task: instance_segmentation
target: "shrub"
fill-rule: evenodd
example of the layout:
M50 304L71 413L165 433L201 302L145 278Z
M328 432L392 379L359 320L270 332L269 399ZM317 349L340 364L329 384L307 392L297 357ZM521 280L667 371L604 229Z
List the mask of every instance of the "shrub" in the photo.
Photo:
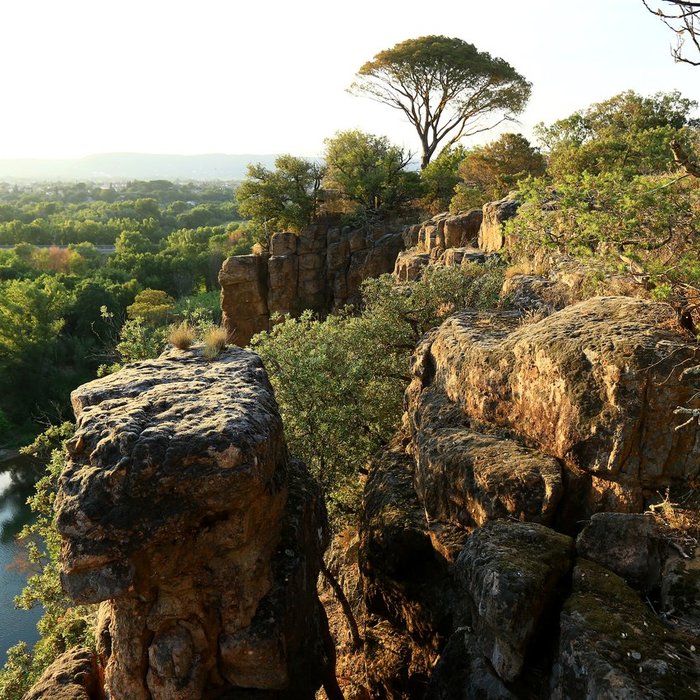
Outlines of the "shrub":
M352 523L357 516L366 468L371 456L391 439L401 416L403 396L408 381L410 357L419 338L457 308L495 306L503 281L502 267L495 262L487 265L428 269L420 280L407 285L396 285L391 274L365 281L363 288L364 307L361 314L345 313L318 321L309 310L297 319L288 319L252 339L251 345L263 359L275 391L291 452L303 459L324 490L332 526L336 531Z
M97 606L75 605L62 590L59 574L60 539L55 524L54 501L60 475L65 466L65 440L72 436L73 426L67 422L60 426L53 426L22 451L43 458L50 452L51 456L44 477L37 483L35 495L28 501L36 516L34 524L25 527L21 533L30 561L41 566L41 572L29 578L26 588L16 600L17 606L28 610L40 604L45 611L37 626L41 637L31 653L23 641L8 650L8 659L0 674L0 700L19 700L56 657L71 647L80 646L94 647L94 636Z
M687 283L695 285L700 281L699 246L695 232L700 224L700 181L668 176L640 176L629 179L621 172L609 172L598 175L567 176L552 185L543 179L534 179L520 184L518 196L523 202L516 217L507 222L506 231L517 255L533 256L545 249L581 260L595 260L598 267L606 266L610 273L626 269L638 276L651 288L663 283Z

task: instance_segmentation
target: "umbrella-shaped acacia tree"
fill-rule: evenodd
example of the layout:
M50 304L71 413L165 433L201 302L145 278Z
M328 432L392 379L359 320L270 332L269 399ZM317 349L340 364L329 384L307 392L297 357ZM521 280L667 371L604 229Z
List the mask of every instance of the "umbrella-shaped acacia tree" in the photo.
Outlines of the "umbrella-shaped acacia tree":
M455 144L460 138L493 128L504 121L511 120L523 110L531 91L531 84L505 60L477 50L475 46L460 39L441 36L426 36L405 41L379 53L359 69L356 81L349 87L352 93L365 95L402 111L418 132L422 149L421 168L425 168L441 143L447 148Z

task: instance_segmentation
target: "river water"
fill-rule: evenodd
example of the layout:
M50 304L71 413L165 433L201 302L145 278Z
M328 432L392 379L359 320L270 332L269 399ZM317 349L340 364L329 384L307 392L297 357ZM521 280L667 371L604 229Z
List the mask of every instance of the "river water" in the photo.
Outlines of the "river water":
M23 548L16 540L16 536L25 523L30 522L32 514L26 503L27 498L33 493L33 486L41 471L29 458L15 457L0 463L0 666L4 665L8 648L20 641L26 641L31 647L39 637L35 626L42 612L38 609L27 611L15 609L13 598L21 592L26 583L27 577L36 571L28 563Z

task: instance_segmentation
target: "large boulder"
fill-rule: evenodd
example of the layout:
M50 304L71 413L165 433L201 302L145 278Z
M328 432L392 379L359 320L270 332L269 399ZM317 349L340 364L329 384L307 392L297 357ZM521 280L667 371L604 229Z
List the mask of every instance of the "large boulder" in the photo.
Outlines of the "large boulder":
M698 405L697 386L681 371L695 357L696 347L677 325L672 309L663 304L622 297L594 298L566 308L538 322L522 325L516 313L463 311L449 318L418 350L414 366L414 379L407 392L409 411L420 402L423 390L439 391L471 421L505 431L561 461L570 493L571 517L585 517L598 510L641 510L644 491L653 492L672 483L694 479L700 472L700 456L694 448L700 432L696 423L673 431L682 420L673 416L677 405Z
M89 649L83 648L73 648L60 655L44 672L40 678L24 696L21 700L91 700L102 696L100 677L100 671L95 653Z
M624 579L630 586L644 593L648 594L659 587L664 560L668 549L653 515L649 514L609 513L599 513L594 515L578 536L576 542L577 552L581 557L600 564Z
M424 700L475 700L517 700L517 696L511 692L501 678L497 675L489 661L482 653L476 636L470 627L459 627L452 635L445 646L433 673Z
M233 256L225 260L219 273L219 281L221 288L222 321L227 331L228 341L241 346L246 345L254 334L260 331L269 329L270 313L267 300L268 292L267 264L268 258L267 254Z
M457 560L455 575L462 585L471 608L472 625L478 645L500 678L506 681L513 681L521 674L530 642L558 608L565 596L566 578L572 568L574 553L573 540L546 527L532 523L504 522L491 522L472 534Z
M551 698L558 700L573 698L596 698L634 700L657 698L671 700L686 700L700 697L700 659L696 645L698 639L665 626L641 601L636 593L618 576L598 565L581 559L574 570L572 596L565 602L560 618L560 634L558 654L554 669Z
M483 219L483 212L479 209L472 209L472 210L460 212L446 218L444 226L444 248L453 248L473 246L477 243L479 230Z
M396 260L393 274L398 282L409 282L417 280L420 276L422 272L430 263L430 257L428 253L420 252L415 248L411 249L400 252Z
M562 496L563 489L560 464L555 459L500 435L483 433L473 429L457 405L451 402L437 386L428 386L409 404L406 416L413 438L410 449L415 461L414 486L425 512L434 520L454 523L465 527L482 526L491 520L508 517L547 524L552 522Z
M214 361L205 360L200 346L187 351L171 350L155 360L138 363L76 389L71 397L77 421L75 437L68 443L69 462L61 478L56 504L58 530L62 538L61 579L66 592L77 602L102 602L97 647L105 668L105 690L114 698L186 700L211 696L246 697L249 690L312 699L327 665L322 636L323 620L315 585L326 540L325 512L320 491L301 464L289 459L274 396L259 357L239 349L228 349Z

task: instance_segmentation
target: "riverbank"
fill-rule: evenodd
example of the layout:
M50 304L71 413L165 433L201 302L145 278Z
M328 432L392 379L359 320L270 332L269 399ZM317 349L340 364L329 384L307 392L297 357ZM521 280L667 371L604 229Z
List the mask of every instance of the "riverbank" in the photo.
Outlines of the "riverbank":
M41 616L41 609L26 611L15 608L14 600L26 585L28 576L36 572L27 559L25 549L16 539L22 528L32 520L33 514L25 501L34 491L34 485L42 470L40 465L30 457L19 454L17 450L0 450L0 621L0 665L5 663L7 649L20 641L26 641L31 647L38 639L36 624Z

